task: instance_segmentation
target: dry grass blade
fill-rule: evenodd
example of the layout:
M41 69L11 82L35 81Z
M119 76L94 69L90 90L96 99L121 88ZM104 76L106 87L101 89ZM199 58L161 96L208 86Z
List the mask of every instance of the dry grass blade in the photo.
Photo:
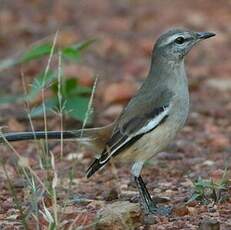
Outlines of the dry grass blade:
M17 151L6 139L2 133L0 133L1 138L2 138L7 145L13 152L16 156L17 156L18 160L21 164L22 165L30 171L30 172L36 179L42 187L44 190L45 191L49 194L49 192L46 187L44 183L42 181L38 176L27 163L26 164L25 158L22 157Z
M87 112L86 112L84 121L82 126L81 137L83 133L83 131L91 114L93 101L96 90L97 83L98 79L98 77L96 77L94 83L91 94L90 99L88 105Z
M43 113L44 123L45 139L45 151L48 152L48 145L47 128L47 115L45 101L45 90L43 86L42 90L42 101ZM43 84L44 86L44 82L46 82L46 77L47 79L48 72L50 68L52 58L54 53L57 40L58 36L58 31L57 31L54 37L50 54L49 56L47 65L45 69L43 81L44 81Z

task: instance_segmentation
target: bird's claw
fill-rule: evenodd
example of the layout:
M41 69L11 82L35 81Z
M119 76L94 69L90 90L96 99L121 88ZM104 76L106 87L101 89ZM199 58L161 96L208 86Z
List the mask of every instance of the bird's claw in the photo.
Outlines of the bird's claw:
M172 208L170 207L159 207L151 205L151 206L148 207L148 212L151 214L163 216L169 216L171 214L172 210Z

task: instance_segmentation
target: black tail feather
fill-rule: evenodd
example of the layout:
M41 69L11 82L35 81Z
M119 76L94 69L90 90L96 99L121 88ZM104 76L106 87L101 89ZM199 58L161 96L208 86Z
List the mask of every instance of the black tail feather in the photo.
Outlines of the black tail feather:
M46 131L25 132L6 133L2 133L2 136L0 136L0 143L5 141L4 140L4 139L11 142L13 141L17 141L42 139L59 139L63 138L64 139L79 138L81 135L81 130L77 131L50 131L44 132Z
M86 177L88 178L92 176L92 175L106 164L106 162L102 164L99 159L95 159L92 163L88 168L86 172Z

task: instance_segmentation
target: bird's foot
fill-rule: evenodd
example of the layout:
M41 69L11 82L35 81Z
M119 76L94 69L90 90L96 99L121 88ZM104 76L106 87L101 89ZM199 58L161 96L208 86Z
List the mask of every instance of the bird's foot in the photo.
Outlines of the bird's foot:
M172 212L172 208L170 207L165 207L161 206L163 207L158 207L155 205L149 205L148 208L148 214L151 214L163 216L169 216L171 213Z
M151 207L150 205L144 214L145 214L144 216L144 220L145 224L152 225L152 224L156 224L158 221L158 217L161 216L169 216L171 212L172 209L169 207L158 207L155 205L151 205Z

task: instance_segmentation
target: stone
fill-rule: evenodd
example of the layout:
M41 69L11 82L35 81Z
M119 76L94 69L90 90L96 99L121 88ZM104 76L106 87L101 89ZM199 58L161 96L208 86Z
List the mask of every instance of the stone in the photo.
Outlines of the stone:
M216 78L218 79L208 79L206 83L207 86L213 89L221 91L230 91L231 89L231 80L229 79L222 78L224 79L218 78L220 79Z
M119 201L107 205L101 209L97 215L96 220L96 229L99 230L105 229L116 230L131 229L135 229L142 224L142 213L139 204L135 203L132 203L128 201Z
M214 219L205 219L201 221L199 225L199 230L218 230L220 229L220 225L219 221L218 221Z

